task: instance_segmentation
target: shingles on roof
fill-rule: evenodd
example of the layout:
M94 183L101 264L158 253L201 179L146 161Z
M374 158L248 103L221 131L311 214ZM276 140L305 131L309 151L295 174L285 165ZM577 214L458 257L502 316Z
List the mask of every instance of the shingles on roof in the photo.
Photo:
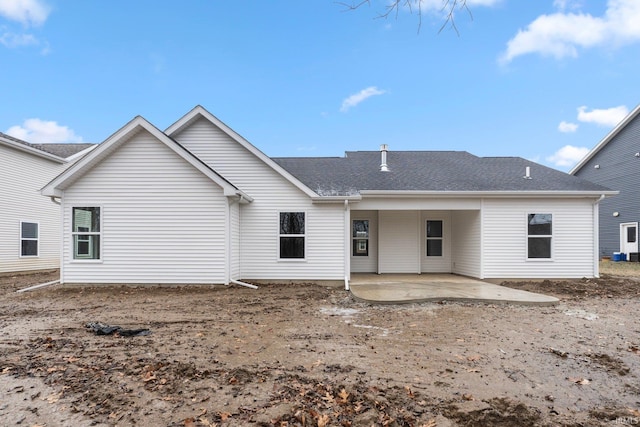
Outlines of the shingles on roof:
M23 145L54 155L61 158L67 158L76 154L94 145L90 143L57 143L35 144L30 143L0 132L0 136L4 138Z
M381 155L379 151L346 152L346 157L286 158L274 158L273 160L314 191L321 196L335 196L356 195L365 190L391 191L478 192L544 192L548 191L567 192L590 192L611 191L610 189L524 159L515 157L477 157L467 152L451 151L389 151L387 155L388 172L380 172ZM526 166L530 167L532 179L524 179Z

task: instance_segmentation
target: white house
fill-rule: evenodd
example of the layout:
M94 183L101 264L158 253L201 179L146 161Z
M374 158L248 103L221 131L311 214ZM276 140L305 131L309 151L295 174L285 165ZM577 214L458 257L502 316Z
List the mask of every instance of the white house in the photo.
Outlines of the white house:
M138 116L44 187L42 193L61 203L63 211L61 282L72 283L219 283L260 280L344 281L347 286L352 273L453 273L479 278L593 277L598 275L597 250L598 202L615 191L520 158L480 158L465 152L399 152L391 151L349 152L341 158L270 158L199 105L163 132Z
M40 193L41 188L67 167L69 163L80 157L93 144L30 144L0 132L0 273L55 268L59 267L60 253L60 207L43 198Z

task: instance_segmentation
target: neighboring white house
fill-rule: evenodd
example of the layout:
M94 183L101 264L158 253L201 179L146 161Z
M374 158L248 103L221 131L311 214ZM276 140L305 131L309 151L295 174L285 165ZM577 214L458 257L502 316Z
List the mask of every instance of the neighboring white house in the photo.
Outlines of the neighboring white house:
M593 277L598 275L598 201L615 191L520 158L480 158L465 152L435 151L398 152L388 151L349 152L341 158L270 158L199 105L163 132L138 116L44 187L42 194L59 200L63 209L61 281L69 283L229 283L234 280L260 280L349 281L352 273L453 273L479 278L550 278Z
M71 161L78 158L92 144L30 144L0 132L0 273L55 268L59 267L60 253L60 207L40 195L40 189L65 169Z

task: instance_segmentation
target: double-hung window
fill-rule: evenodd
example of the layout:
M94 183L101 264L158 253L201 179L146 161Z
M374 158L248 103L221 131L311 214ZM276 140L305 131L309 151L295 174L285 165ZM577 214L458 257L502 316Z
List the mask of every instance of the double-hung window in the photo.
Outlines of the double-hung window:
M35 222L20 221L20 241L21 245L20 254L21 257L37 257L39 254L39 224Z
M426 220L426 257L439 257L443 256L443 220Z
M100 251L101 245L101 222L100 207L72 207L72 225L73 255L74 259L81 260L101 260L101 255Z
M533 214L528 214L527 235L527 259L551 259L552 253L552 214L546 213L535 213Z
M305 259L305 212L280 212L279 221L279 259Z
M353 242L352 246L353 256L368 256L369 240L369 220L353 220L352 240Z

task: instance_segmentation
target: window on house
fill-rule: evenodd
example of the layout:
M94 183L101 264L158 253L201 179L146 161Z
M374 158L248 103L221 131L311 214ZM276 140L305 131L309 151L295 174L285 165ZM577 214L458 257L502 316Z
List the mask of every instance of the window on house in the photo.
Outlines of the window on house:
M426 225L426 253L427 257L441 257L443 254L443 220L427 220Z
M636 227L627 227L627 243L635 243L636 241Z
M21 246L20 257L37 257L39 253L38 254L39 244L39 224L35 222L24 222L24 221L20 223L21 234L20 235L21 242Z
M279 253L281 259L305 259L305 212L280 212L279 239Z
M72 227L73 249L74 259L97 260L101 259L100 249L101 231L100 207L74 207L72 210Z
M353 256L368 256L369 240L369 220L353 220L352 225L352 248Z
M552 228L552 214L529 214L527 231L528 237L528 259L551 259Z

